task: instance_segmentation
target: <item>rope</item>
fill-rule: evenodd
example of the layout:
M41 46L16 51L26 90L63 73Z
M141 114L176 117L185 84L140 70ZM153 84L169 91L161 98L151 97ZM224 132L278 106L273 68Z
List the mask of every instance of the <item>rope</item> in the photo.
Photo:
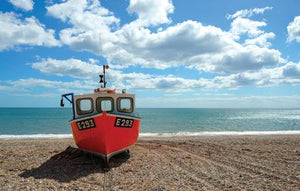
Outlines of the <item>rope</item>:
M106 189L106 171L104 171L104 175L103 186L103 191L107 190Z
M107 174L109 171L109 167L105 167L104 170L103 184L103 191L107 190L106 189L107 179L108 174Z

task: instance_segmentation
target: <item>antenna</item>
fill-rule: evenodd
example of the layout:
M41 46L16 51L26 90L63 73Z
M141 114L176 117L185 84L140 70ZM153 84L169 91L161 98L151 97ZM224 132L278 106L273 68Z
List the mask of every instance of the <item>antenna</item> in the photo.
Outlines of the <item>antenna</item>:
M106 84L107 84L105 76L105 72L108 68L109 70L109 65L103 65L103 75L99 75L100 79L99 83L101 84L102 82L104 86L104 88L106 88Z
M99 44L100 42L99 50L99 54L102 58L103 57L103 53L102 42L101 33L99 33Z
M100 79L99 83L101 84L102 82L105 89L106 87L107 82L106 81L105 70L106 70L110 67L107 65L103 65L103 75L99 75ZM99 51L99 56L103 58L101 59L104 60L102 45L102 42L101 33L99 33L99 44L100 42ZM104 61L103 62L104 64Z

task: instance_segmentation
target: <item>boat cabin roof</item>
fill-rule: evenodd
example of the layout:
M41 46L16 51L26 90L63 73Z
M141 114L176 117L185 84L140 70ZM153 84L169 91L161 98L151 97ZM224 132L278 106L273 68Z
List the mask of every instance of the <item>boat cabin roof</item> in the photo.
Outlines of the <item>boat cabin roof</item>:
M95 93L92 94L74 95L74 101L75 119L95 114L102 113L104 110L108 113L114 113L126 115L134 115L135 107L135 95L133 94L121 93L116 93L115 90L102 88L98 91L97 92L95 88Z

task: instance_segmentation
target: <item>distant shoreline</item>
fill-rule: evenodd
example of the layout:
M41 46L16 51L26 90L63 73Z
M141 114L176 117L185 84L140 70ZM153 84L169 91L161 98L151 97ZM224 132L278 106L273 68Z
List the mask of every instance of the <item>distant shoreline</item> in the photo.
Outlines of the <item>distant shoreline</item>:
M287 131L246 131L240 132L234 131L230 131L208 132L185 132L167 133L163 133L159 132L155 133L141 133L139 134L139 138L148 137L158 138L162 137L185 137L206 136L234 136L261 135L300 135L300 130L289 130ZM11 135L7 134L1 135L0 133L0 140L12 140L33 139L61 139L72 138L72 134L37 134Z

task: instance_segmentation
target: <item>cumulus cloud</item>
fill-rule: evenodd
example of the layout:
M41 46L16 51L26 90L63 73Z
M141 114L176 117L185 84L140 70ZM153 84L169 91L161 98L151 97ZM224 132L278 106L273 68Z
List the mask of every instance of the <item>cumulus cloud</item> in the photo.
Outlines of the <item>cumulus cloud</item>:
M162 69L170 67L176 67L182 65L188 68L207 72L227 74L227 76L217 76L211 79L186 79L170 75L165 76L161 76L139 73L124 73L116 68L109 71L108 76L112 79L115 86L121 87L125 85L130 88L143 89L141 88L174 89L178 89L183 86L187 89L204 88L212 88L219 89L223 88L234 89L247 85L270 86L282 83L298 82L293 78L288 81L283 82L283 68L276 68L277 64L286 62L281 57L281 53L277 50L268 48L272 45L267 39L276 37L274 33L267 33L259 28L266 26L266 22L254 21L246 18L236 17L232 23L231 30L227 32L217 27L211 26L206 26L199 22L195 21L186 21L155 32L142 25L138 25L134 21L123 26L114 31L105 29L102 35L106 37L103 41L103 55L110 62L119 64L119 69L126 66L139 64L143 67ZM94 9L103 9L100 4L93 4L94 6L84 3L80 6L75 7L81 11L74 10L69 12L64 10L67 4L72 1L67 1L62 4L58 4L48 8L49 14L73 25L72 28L64 29L60 34L62 41L66 44L77 50L87 50L99 55L98 42L96 39L97 33L92 29L87 26L82 26L73 18L75 14L79 17L86 15L95 15ZM84 78L88 73L96 75L96 66L88 62L83 62L70 59L67 61L57 61L52 59L48 59L41 62L31 65L35 68L43 72L54 73L58 75L66 75ZM142 18L139 11L143 10L144 1L131 1L128 11L137 13L138 20ZM112 24L117 23L117 19L113 19L113 22L107 22L103 28L110 29ZM243 44L236 42L244 34L248 36ZM75 34L77 30L86 29L77 35ZM274 71L271 69L265 69L265 67L275 67ZM255 10L254 13L264 13L260 10ZM93 72L87 70L88 67L93 68ZM113 18L113 13L106 12ZM99 15L105 19L106 15ZM165 11L165 16L170 12ZM276 76L271 74L276 72Z
M269 40L275 38L275 33L267 32L263 29L267 25L267 21L256 21L248 19L255 14L262 14L273 7L269 7L241 10L226 17L232 20L230 31L225 31L215 26L205 25L200 22L189 20L172 25L169 15L175 10L171 0L130 0L127 10L129 14L135 15L137 19L120 27L120 19L115 16L113 12L103 7L98 0L65 0L46 7L47 15L58 19L67 24L67 28L62 29L59 33L60 41L55 39L55 30L47 29L34 17L22 19L14 13L0 13L0 51L24 45L53 46L58 46L62 43L77 51L88 51L102 56L108 60L112 67L107 71L107 77L112 86L133 89L155 89L174 92L178 95L183 91L194 91L200 89L236 89L246 86L262 87L283 85L287 84L300 85L300 63L286 62L281 56L281 51L270 48L272 44ZM75 78L73 82L55 81L34 78L14 80L4 82L0 80L0 91L17 90L27 92L37 87L63 93L69 92L70 87L76 93L91 91L98 86L98 76L102 71L102 67L97 65L97 61L93 59L86 61L75 59L59 60L52 58L45 58L31 64L31 67L44 73ZM128 73L121 70L127 67L138 65L143 68L163 69L181 66L188 69L214 73L212 78L196 78L190 79L172 75L158 75L134 72ZM299 40L299 30L300 15L287 27L289 34L288 41ZM169 24L155 32L152 27L158 27L162 24Z
M169 82L167 87L172 88L184 87L192 89L202 88L209 89L237 89L246 86L253 85L259 87L266 87L284 85L300 85L300 63L291 62L279 67L262 69L258 71L252 72L245 72L233 74L226 76L217 76L211 79L185 79L173 76L159 77L153 81L158 81L157 85L158 84L165 81ZM156 84L155 82L151 84Z
M116 36L123 40L115 42L115 46L124 50L129 54L136 55L130 62L142 64L144 67L161 69L191 63L192 59L197 56L203 56L218 53L234 47L236 44L230 37L229 33L224 32L218 28L211 26L203 26L202 24L195 21L185 21L187 22L180 23L174 26L169 27L165 30L155 33L151 33L148 29L142 28L135 28L128 25L125 26L121 29L115 32Z
M287 27L288 35L288 39L286 39L290 42L294 40L298 42L300 42L300 16L298 16L294 18L293 22L289 23L289 25Z
M54 46L58 46L60 45L59 41L55 39L55 34L54 36L55 31L51 29L45 29L45 26L43 25L34 17L24 18L26 19L22 20L16 14L12 13L4 13L0 12L0 52L7 49L11 49L17 46L25 45L34 46L46 46L50 47Z
M90 78L91 76L95 76L102 71L102 67L98 65L95 64L97 63L95 60L91 59L87 62L83 62L83 61L77 59L59 60L49 58L47 59L43 59L39 62L34 63L32 64L32 68L40 70L42 72L56 75L61 76L68 76L76 78Z
M52 92L52 94L57 93L64 93L68 92L81 93L85 93L88 91L92 92L95 87L97 86L97 82L89 80L80 81L78 80L68 82L55 80L49 80L37 78L29 78L25 79L11 80L5 81L1 81L1 86L6 88L2 89L8 92L12 92L19 93L17 92L28 93L35 96L34 91L37 87L39 90L38 94L40 94ZM2 90L0 87L0 91Z
M272 10L273 8L274 7L270 7L266 6L268 7L260 8L248 9L240 10L236 12L233 14L229 14L225 17L228 19L234 19L240 17L248 17L248 18L254 15L255 14L262 14L267 10Z
M239 51L232 50L225 54L221 54L220 56L216 56L212 58L211 59L211 63L215 64L214 72L225 73L233 73L247 71L253 71L261 69L266 66L275 66L279 63L282 62L281 54L278 50L256 47L258 46L246 46L241 48Z
M208 27L199 22L195 21L186 21L160 30L156 32L151 31L147 26L160 24L169 22L167 15L173 12L174 8L171 1L153 1L149 2L145 0L135 1L130 1L128 9L129 13L137 13L138 19L118 28L119 19L115 17L113 13L102 7L98 1L84 1L70 0L47 7L48 14L64 22L68 22L72 27L64 29L60 32L60 40L65 44L76 50L83 51L89 51L95 54L99 54L107 59L109 63L117 64L119 68L137 65L148 68L163 69L182 65L189 68L194 68L200 71L214 72L219 73L227 73L238 72L248 70L256 70L268 66L274 66L278 64L282 61L280 52L274 49L269 49L271 43L267 40L275 37L274 33L265 33L260 27L266 26L266 22L254 21L240 17L234 20L230 31L224 31L220 28L208 25ZM251 40L247 39L243 45L235 41L243 34L249 35ZM146 20L153 11L157 13L158 17L166 18L164 19L156 20L156 15L152 15L153 20ZM138 23L142 18L144 25ZM144 12L144 9L149 11Z
M164 107L168 106L181 107L218 107L216 108L224 107L253 107L257 108L264 107L262 108L271 107L285 107L283 108L292 107L299 107L300 99L300 95L280 96L244 96L240 97L226 94L226 96L218 96L218 92L208 94L207 96L204 91L200 94L191 92L192 97L183 97L180 93L176 93L176 89L172 91L172 93L158 98L152 97L141 97L136 100L137 107ZM47 80L36 78L29 78L27 79L11 80L6 82L0 81L0 84L5 84L5 86L1 85L0 86L6 88L0 90L4 90L9 93L10 96L14 96L43 97L56 97L60 94L68 92L72 92L78 94L90 92L98 85L93 82L84 80L68 82ZM32 90L36 87L39 87L39 92L35 94ZM181 85L183 84L178 80L173 79L170 81L175 81ZM183 88L181 86L177 89Z
M113 41L112 28L117 28L119 23L119 19L114 16L113 13L101 6L100 2L96 0L91 1L87 0L70 0L62 3L56 4L46 7L48 15L52 16L70 24L74 27L70 28L66 28L60 31L60 38L63 43L70 46L72 49L79 50L84 50L92 52L96 54L104 54L101 51L101 46L106 46L107 42Z
M244 86L251 85L262 87L269 86L273 86L285 84L300 84L300 64L291 62L279 67L264 69L258 71L250 72L251 71L238 73L225 76L217 76L211 79L206 79L202 78L198 79L187 79L172 75L165 75L167 76L139 73L125 73L120 70L114 68L114 66L107 71L107 77L110 81L110 85L117 87L125 87L133 89L162 89L166 90L173 89L171 90L177 89L184 90L201 88L208 89L236 89ZM102 72L102 67L96 65L91 61L85 62L77 59L59 60L49 58L33 64L32 67L43 72L63 76L68 76L83 79L89 81L98 81L94 79Z
M287 63L284 67L283 72L282 70L282 75L287 78L289 78L300 79L300 63L297 64L293 63Z
M4 85L0 85L0 91L10 90L9 89L9 87ZM0 80L0 82L1 82L1 81Z
M30 11L33 10L34 3L33 0L7 0L11 3L16 7L22 9L26 11Z
M275 34L272 32L268 32L270 33L264 33L254 38L250 39L246 39L244 44L247 45L256 45L260 47L264 47L267 48L271 46L272 45L268 40L268 39L272 39L275 38Z
M237 43L231 32L222 31L221 29L213 26L205 26L198 22L194 21L187 21L171 26L166 29L156 33L152 33L147 29L138 29L127 25L115 32L118 38L123 40L115 42L115 47L124 49L127 54L134 54L135 56L131 63L137 63L141 64L145 67L154 68L160 68L160 69L182 65L202 71L221 73L228 73L246 70L254 70L259 69L265 66L274 66L278 64L282 61L280 52L274 49L265 48L271 45L265 40L274 36L273 32L263 36L255 41L248 41L245 45ZM259 34L263 35L263 32L252 32L253 36ZM118 60L124 63L125 60Z
M14 80L15 81L11 80L6 83L10 84L19 89L19 88L34 87L42 87L51 88L55 87L60 84L61 84L61 82L48 80L43 79L29 78L28 79L24 79Z
M259 27L262 27L267 25L265 22L255 21L245 18L242 18L238 17L231 23L231 27L230 32L238 38L241 34L245 34L249 36L250 37L256 37L259 35L264 33L264 31L260 30Z
M32 68L36 69L44 73L60 76L66 76L83 79L89 81L93 81L97 82L98 75L102 72L102 66L96 65L97 61L91 59L87 62L76 59L60 60L52 59L51 57L47 59L42 59L41 61L31 64ZM111 66L107 73L107 78L114 86L123 87L125 82L131 84L134 79L137 87L143 87L143 82L144 82L151 78L151 75L138 73L133 73L127 74L120 71Z
M101 6L100 2L96 0L69 0L61 3L46 7L47 11L47 14L56 18L60 19L65 22L67 22L73 25L78 29L85 29L89 30L93 29L98 30L110 30L109 26L116 24L118 24L119 20L118 18L114 17L113 13L107 9Z
M229 81L237 87L240 87L248 85L254 85L258 87L266 87L282 85L300 85L300 80L299 76L300 72L300 63L296 63L290 62L282 66L273 68L265 68L255 72L245 72L222 77L224 81Z
M174 7L171 0L130 0L130 2L129 6L126 10L131 14L136 13L138 17L139 18L135 21L134 21L136 25L143 26L147 26L151 25L155 26L159 24L169 23L172 21L168 18L168 14L173 13L174 9Z
M266 32L260 28L267 26L267 23L263 21L255 21L248 18L252 16L255 14L263 14L266 10L270 10L273 8L271 7L266 7L264 8L259 8L240 10L235 13L231 15L227 15L227 19L233 19L231 26L230 32L233 34L235 40L240 40L243 35L247 36L246 37L245 40L244 45L255 45L261 47L269 47L273 44L267 40L274 38L275 34L272 32Z

